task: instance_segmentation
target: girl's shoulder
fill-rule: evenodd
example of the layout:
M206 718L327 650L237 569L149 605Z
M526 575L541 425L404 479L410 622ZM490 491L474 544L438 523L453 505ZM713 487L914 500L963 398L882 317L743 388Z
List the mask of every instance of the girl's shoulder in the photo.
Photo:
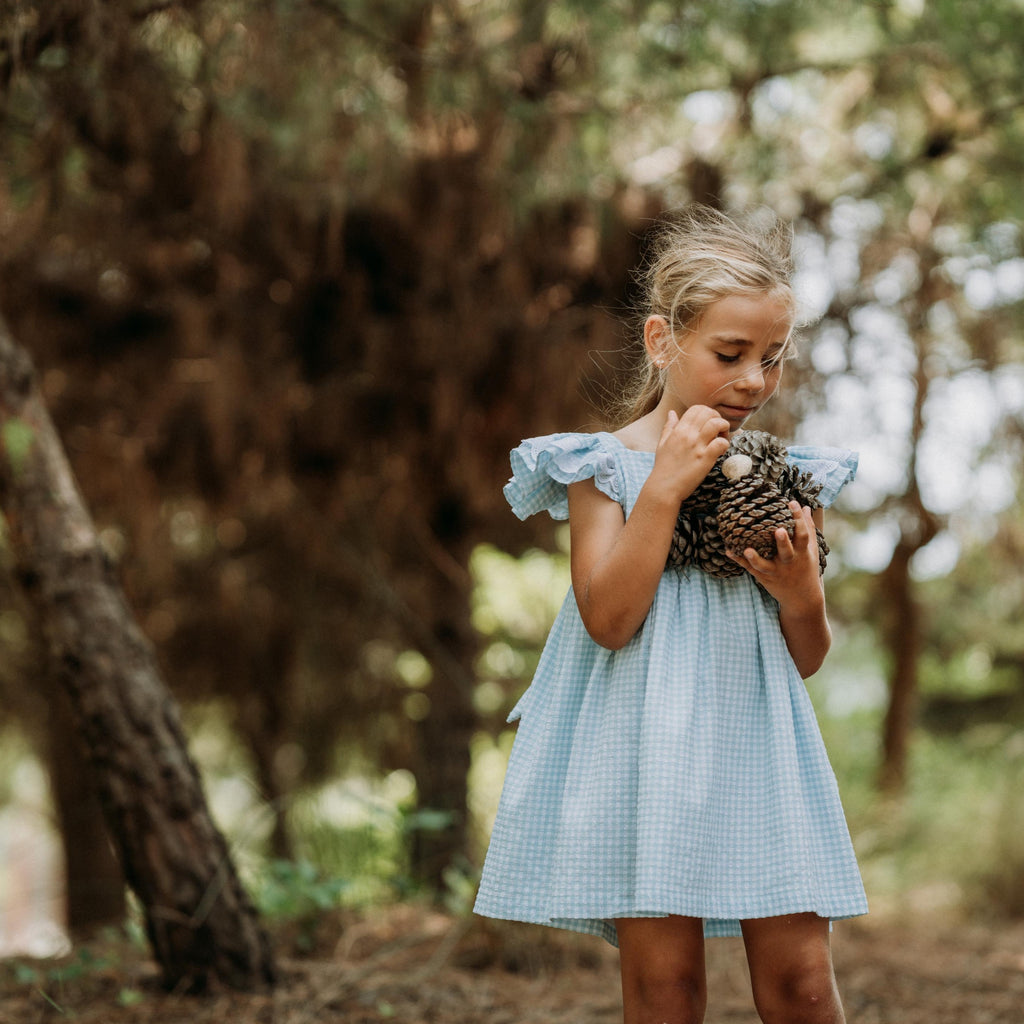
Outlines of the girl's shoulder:
M628 449L615 436L607 432L587 433L559 433L526 439L510 453L512 476L504 489L504 494L516 515L522 520L545 509L554 519L568 519L567 485L593 478L596 488L615 501L622 501L622 490L616 460Z

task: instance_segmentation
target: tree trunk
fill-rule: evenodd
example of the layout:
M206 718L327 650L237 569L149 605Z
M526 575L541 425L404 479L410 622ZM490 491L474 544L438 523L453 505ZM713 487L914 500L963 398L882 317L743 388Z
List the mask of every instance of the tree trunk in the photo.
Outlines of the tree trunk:
M238 725L252 755L255 774L261 797L270 809L273 823L269 841L271 855L278 860L294 860L295 852L288 824L288 785L283 783L275 761L289 735L287 706L290 695L286 683L292 671L294 630L290 626L267 629L258 648L249 652L242 663L247 666L247 677L252 683L252 697L243 703Z
M470 767L470 748L477 717L472 700L475 661L478 651L478 643L469 619L469 594L451 585L449 580L435 580L434 607L428 620L436 645L448 652L444 662L433 661L434 676L428 690L430 710L417 729L417 763L415 769L419 809L426 812L440 812L448 818L445 823L418 829L413 833L411 847L412 871L418 881L439 893L443 891L445 870L454 862L466 857L468 850L468 814L467 783Z
M906 784L909 743L916 704L918 666L921 633L920 616L910 572L910 560L917 548L902 543L897 546L889 565L879 579L882 606L887 609L888 616L886 645L893 659L889 679L889 701L883 725L881 762L878 781L879 787L885 794L903 793Z
M58 680L67 693L85 752L93 768L101 804L127 879L142 905L150 943L167 985L197 991L213 978L241 989L273 982L274 967L266 936L240 883L222 837L210 818L197 770L190 759L176 706L161 680L152 649L140 631L111 572L36 384L31 361L0 321L0 499L17 580L35 614Z
M76 726L66 693L52 683L47 688L51 693L49 702L47 760L57 820L60 828L65 869L65 923L72 940L92 937L101 927L122 924L126 908L124 874L113 850L100 805L92 766L82 754L76 732Z
M879 789L891 795L902 794L906 786L908 753L916 706L922 631L920 604L916 598L911 568L913 557L937 536L942 525L939 518L925 506L919 487L918 461L924 430L924 412L932 377L928 316L935 303L937 254L928 250L922 254L922 285L918 290L912 312L908 318L916 359L913 376L914 394L906 488L899 502L901 516L900 535L889 564L880 577L879 603L883 611L886 646L891 656L890 692L882 739L882 757L878 779Z

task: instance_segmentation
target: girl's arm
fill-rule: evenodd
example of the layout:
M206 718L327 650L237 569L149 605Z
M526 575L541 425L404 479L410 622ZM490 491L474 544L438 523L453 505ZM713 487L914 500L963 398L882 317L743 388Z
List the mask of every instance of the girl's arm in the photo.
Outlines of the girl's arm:
M734 556L779 603L780 626L791 656L802 677L807 678L819 669L831 645L831 630L827 619L823 583L819 572L817 539L815 529L823 526L823 511L819 509L813 511L794 502L790 502L796 526L792 542L785 530L777 530L778 553L773 561L762 558L752 549L747 549L741 557Z
M670 412L658 444L654 467L626 521L620 505L597 490L591 479L568 487L572 581L577 605L587 631L598 644L613 650L623 647L635 634L646 618L665 567L681 501L695 489L728 445L728 423L707 407L693 406L681 418Z
M647 615L666 563L672 532L679 505L652 495L641 505L642 495L627 522L619 504L597 491L592 480L568 485L573 590L582 620L589 634L598 644L613 650L623 647L639 629Z

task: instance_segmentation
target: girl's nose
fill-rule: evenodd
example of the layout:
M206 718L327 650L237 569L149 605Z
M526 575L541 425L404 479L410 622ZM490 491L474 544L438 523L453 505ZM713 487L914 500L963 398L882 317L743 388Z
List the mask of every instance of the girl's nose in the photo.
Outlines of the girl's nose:
M764 389L765 383L765 376L763 367L759 364L750 368L737 379L737 386L755 393Z

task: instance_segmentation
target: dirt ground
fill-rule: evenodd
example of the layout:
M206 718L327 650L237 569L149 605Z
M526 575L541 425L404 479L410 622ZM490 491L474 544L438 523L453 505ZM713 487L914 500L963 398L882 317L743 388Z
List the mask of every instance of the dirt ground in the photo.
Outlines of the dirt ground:
M81 952L70 962L78 967L59 976L52 966L21 961L0 964L0 1024L70 1021L92 1024L386 1024L616 1024L621 1018L616 951L602 942L540 928L458 919L419 907L401 906L338 924L310 958L279 954L282 979L274 992L248 995L224 991L197 998L160 990L152 964L138 950L99 953L83 967ZM963 925L955 929L934 920L909 923L875 922L868 918L835 926L834 957L850 1024L1024 1024L1024 922L997 926ZM739 940L713 940L709 945L709 1005L706 1024L757 1024Z

